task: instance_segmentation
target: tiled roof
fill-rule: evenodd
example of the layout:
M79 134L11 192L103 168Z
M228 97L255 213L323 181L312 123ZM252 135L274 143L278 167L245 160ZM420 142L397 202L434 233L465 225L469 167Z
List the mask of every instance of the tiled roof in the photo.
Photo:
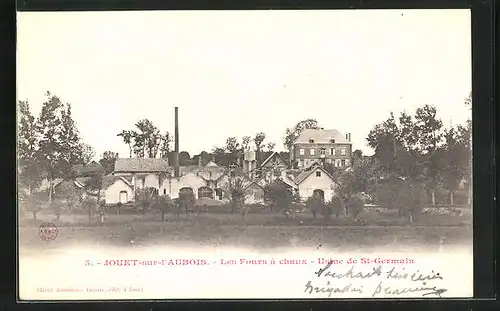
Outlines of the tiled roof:
M305 170L296 177L295 183L298 185L302 182L315 171L318 169L322 170L323 172L335 182L335 180L331 174L327 171L320 165L314 165Z
M123 181L129 186L131 186L130 184L125 178L117 176L111 175L107 175L102 178L102 189L104 190L106 189L113 184L118 180L122 180Z
M293 180L286 175L281 175L283 176L279 177L280 180L294 188L298 187L297 186L294 180Z
M298 184L304 180L307 176L309 176L310 173L311 175L311 171L305 171L301 172L295 179L295 182Z
M115 163L115 168L114 172L132 172L136 173L147 172L169 172L172 170L168 165L167 159L157 158L118 158Z
M130 184L132 184L132 176L119 176Z
M121 180L125 182L128 186L131 186L131 184L125 177L119 176L115 176L110 174L102 177L102 189L104 190L106 189L110 186L116 181L120 179ZM79 177L74 180L74 184L79 188L83 188L85 187L87 182L92 178L90 177Z
M350 143L338 130L332 129L326 130L328 129L305 129L299 136L294 143L309 143L312 138L315 143L331 143L330 140L333 139L335 140L335 143Z

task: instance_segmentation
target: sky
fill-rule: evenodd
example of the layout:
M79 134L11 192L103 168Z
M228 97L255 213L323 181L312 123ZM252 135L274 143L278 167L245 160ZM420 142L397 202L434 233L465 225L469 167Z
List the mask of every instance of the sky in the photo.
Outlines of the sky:
M92 12L18 12L17 56L17 100L28 100L35 115L39 113L47 90L72 104L73 115L83 140L93 147L98 157L106 150L118 152L121 157L128 157L128 148L117 134L125 129L132 129L139 119L148 118L163 132L174 132L174 106L179 107L180 148L193 155L223 145L228 136L252 136L259 132L267 133L266 141L276 142L276 150L282 150L285 129L308 117L317 119L321 127L351 133L353 149L361 149L365 155L374 154L365 141L374 125L388 118L390 110L397 114L402 111L414 112L416 108L427 104L435 106L445 126L463 123L472 114L463 104L471 89L471 42L470 10L410 10L290 11L267 10L263 11L168 11Z

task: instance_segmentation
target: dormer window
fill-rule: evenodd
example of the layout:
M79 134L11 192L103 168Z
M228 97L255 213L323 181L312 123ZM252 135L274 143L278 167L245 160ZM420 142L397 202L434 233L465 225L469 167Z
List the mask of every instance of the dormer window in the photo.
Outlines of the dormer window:
M309 142L310 143L314 143L314 139L310 139Z
M331 143L335 143L335 139L331 139L330 142Z

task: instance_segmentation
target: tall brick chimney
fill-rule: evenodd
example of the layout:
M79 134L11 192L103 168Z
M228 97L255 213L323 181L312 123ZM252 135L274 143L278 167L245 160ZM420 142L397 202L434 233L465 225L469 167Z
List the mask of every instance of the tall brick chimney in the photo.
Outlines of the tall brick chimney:
M175 133L175 143L174 170L174 176L178 178L179 176L179 136L178 117L178 107L175 107Z

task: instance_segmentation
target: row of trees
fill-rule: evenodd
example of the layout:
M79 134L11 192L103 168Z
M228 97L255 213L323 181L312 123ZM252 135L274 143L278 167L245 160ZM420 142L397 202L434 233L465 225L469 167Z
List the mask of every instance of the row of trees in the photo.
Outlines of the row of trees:
M46 95L47 99L43 104L40 114L35 118L27 101L19 101L18 108L18 166L20 183L26 187L30 194L38 187L43 179L47 179L49 183L49 201L51 200L53 180L57 178L66 177L72 175L72 165L90 163L95 155L91 147L83 142L72 116L71 104L65 104L56 96L47 91Z
M256 151L257 162L261 162L275 150L275 142L266 142L266 134L263 132L259 132L252 136L244 136L239 139L233 136L227 138L223 146L215 146L210 152L204 151L197 155L191 157L189 153L185 151L179 152L179 163L181 166L198 164L200 156L202 164L206 164L213 159L218 165L224 166L237 165L242 160L244 151L252 150ZM170 147L172 142L172 135L167 131L161 135L159 128L151 121L147 119L142 119L137 122L133 130L124 130L117 134L129 148L129 156L132 157L167 158L171 161L173 161L174 154ZM289 150L293 142L305 128L318 128L318 122L314 119L306 119L299 122L295 126L286 129L283 143L286 149ZM282 155L288 157L288 151L282 153Z
M396 206L403 215L405 209L408 205L408 189L412 189L412 193L420 189L422 198L428 197L429 201L423 200L421 204L430 204L435 205L435 190L447 190L449 194L449 204L454 205L454 194L463 180L467 181L470 187L472 145L471 141L472 127L470 118L465 124L445 127L439 118L435 107L426 105L416 109L414 113L403 112L396 118L392 112L388 119L376 125L369 133L367 139L368 145L374 149L374 156L363 156L361 151L357 150L353 153L351 168L347 170L336 168L329 164L325 164L325 168L338 180L338 194L345 199L353 193L365 192L373 195L378 202L385 206ZM468 97L466 104L471 106L471 101Z
M143 119L136 122L134 130L124 130L120 133L116 135L122 137L124 143L128 145L129 149L129 157L133 156L141 158L156 158L158 155L162 158L166 158L170 151L170 144L172 141L170 133L168 131L163 134L161 134L159 129L149 119Z
M417 109L413 115L404 112L396 119L393 114L384 122L376 125L367 138L368 143L375 151L373 165L373 171L376 177L391 180L410 180L424 185L430 194L434 205L435 189L442 188L449 191L451 204L453 204L453 195L462 180L471 181L472 125L470 119L463 125L452 126L445 128L442 121L437 116L436 108L426 105Z
M237 137L227 137L224 147L214 147L212 153L217 164L224 166L234 165L238 165L243 159L244 152L254 149L256 153L256 160L259 165L265 158L267 156L273 152L275 145L273 142L265 142L266 138L266 133L260 132L252 136L243 136L240 142Z

